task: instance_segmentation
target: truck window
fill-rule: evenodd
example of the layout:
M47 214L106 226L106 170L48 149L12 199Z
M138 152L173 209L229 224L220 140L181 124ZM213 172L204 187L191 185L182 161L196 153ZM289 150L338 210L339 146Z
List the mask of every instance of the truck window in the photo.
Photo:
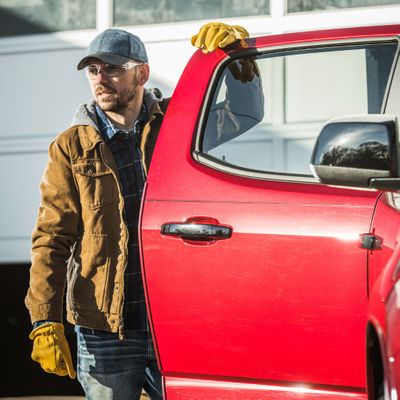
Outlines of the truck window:
M386 91L398 43L380 43L339 46L275 53L263 54L254 58L243 58L229 62L219 76L206 116L199 150L219 163L240 169L295 175L311 175L309 164L314 143L321 128L327 120L334 117L355 114L382 113ZM235 74L235 64L243 69L246 65L253 70L249 76Z

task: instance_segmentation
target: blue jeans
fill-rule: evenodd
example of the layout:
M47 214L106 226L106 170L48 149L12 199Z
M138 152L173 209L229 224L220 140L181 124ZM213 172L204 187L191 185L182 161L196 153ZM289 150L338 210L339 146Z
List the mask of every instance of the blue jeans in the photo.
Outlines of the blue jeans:
M152 400L163 400L161 375L158 368L150 333L127 331L125 339L120 340L116 334L79 327L76 327L78 352L77 353L77 373L78 379L84 390L87 400L139 400L143 388Z

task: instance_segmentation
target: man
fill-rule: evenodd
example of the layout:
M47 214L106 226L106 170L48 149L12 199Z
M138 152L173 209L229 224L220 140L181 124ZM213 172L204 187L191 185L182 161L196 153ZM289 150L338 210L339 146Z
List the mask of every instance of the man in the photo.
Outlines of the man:
M66 286L67 321L75 325L78 346L77 361L78 378L89 400L139 399L143 388L152 399L162 399L161 377L157 365L148 324L141 274L138 244L138 219L143 188L153 149L169 100L163 99L159 90L144 88L149 76L148 59L144 45L138 37L120 29L107 29L92 41L85 56L78 64L79 71L85 68L94 100L78 109L72 127L59 135L50 145L48 163L41 182L42 199L32 239L32 260L30 284L26 300L34 328L29 336L33 341L32 357L47 372L75 378L76 374L62 324L64 292ZM207 52L247 37L247 33L243 28L213 23L205 25L193 39L193 44Z

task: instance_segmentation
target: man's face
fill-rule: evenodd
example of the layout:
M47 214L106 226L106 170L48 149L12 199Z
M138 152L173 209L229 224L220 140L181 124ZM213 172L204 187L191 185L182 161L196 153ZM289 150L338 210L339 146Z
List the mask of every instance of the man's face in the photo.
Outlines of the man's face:
M143 65L139 65L133 68L126 70L121 68L119 73L115 76L111 76L107 75L107 66L105 70L102 69L106 64L97 59L90 59L88 65L92 67L97 67L97 75L88 74L90 86L95 100L99 106L104 111L111 111L119 114L123 114L125 110L135 97L139 86L144 85L141 78L142 72L140 68L146 67Z

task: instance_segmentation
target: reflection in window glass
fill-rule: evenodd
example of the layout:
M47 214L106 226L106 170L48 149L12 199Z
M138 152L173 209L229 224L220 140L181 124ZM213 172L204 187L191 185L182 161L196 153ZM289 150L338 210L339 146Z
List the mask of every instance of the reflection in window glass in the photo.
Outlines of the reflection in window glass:
M260 56L254 59L260 80L248 80L246 71L236 78L230 63L220 78L210 106L200 148L203 153L230 166L268 172L311 175L309 164L315 141L323 125L331 118L355 114L373 114L382 112L382 106L387 85L397 46L393 44L382 43L372 45L296 51L272 56L268 55ZM263 112L256 111L259 104L262 104ZM257 88L261 91L262 97L257 94ZM246 65L243 58L239 63Z
M260 15L269 13L269 0L249 0L245 1L241 0L179 0L114 0L114 26L146 24L181 21L215 18Z
M327 120L332 117L332 111L337 116L349 114L363 114L368 113L367 74L365 48L350 51L316 53L312 55L308 54L299 54L285 59L285 84L286 88L285 103L285 120L290 123L294 122L317 121ZM305 93L313 95L304 96Z
M345 8L388 5L398 5L400 0L287 0L287 8L288 12L301 12L306 11L325 10Z
M0 0L0 37L20 35L72 30L95 28L96 24L96 0Z

